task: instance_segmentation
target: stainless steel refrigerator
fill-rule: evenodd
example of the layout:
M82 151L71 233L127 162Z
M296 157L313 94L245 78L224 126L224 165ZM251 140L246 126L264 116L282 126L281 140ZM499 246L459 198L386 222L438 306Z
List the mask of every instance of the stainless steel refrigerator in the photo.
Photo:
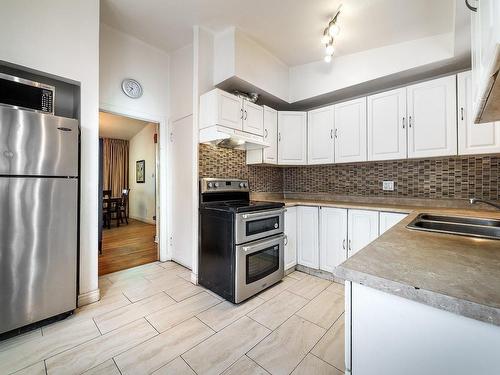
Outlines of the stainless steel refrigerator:
M76 120L35 112L0 106L0 334L61 314L69 312L76 308L77 286L78 168L78 124Z

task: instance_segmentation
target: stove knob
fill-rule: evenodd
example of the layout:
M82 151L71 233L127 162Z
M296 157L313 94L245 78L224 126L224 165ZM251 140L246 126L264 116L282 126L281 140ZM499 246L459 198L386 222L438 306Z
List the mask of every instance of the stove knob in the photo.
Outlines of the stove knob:
M240 188L244 188L245 186L246 185L242 182L240 182L239 186Z
M244 187L247 188L248 188L248 183L244 183Z
M218 188L219 187L219 183L217 182L214 183L215 188Z
M213 187L213 183L211 182L208 183L208 188L212 188Z

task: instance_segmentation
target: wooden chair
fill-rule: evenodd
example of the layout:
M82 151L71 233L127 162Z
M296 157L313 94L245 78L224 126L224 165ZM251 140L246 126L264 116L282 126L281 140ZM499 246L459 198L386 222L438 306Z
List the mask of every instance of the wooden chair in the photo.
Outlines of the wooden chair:
M103 200L102 204L103 222L103 226L108 227L106 228L110 229L111 220L112 208L109 202L109 200L111 197L111 190L103 190Z
M121 203L119 209L119 214L121 222L123 223L123 219L125 219L126 224L128 225L128 205L129 195L130 189L123 189L122 192L122 198Z

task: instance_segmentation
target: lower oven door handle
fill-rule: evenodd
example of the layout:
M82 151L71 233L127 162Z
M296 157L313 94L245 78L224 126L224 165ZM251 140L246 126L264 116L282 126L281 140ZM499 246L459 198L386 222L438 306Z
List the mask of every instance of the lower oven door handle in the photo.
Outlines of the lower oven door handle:
M287 210L285 209L278 209L280 210L265 211L253 213L246 214L242 214L242 216L240 216L244 219L250 219L262 217L273 216L281 214L285 212Z
M281 237L271 239L267 241L261 241L257 244L249 246L243 246L242 249L245 252L253 252L253 250L257 248L257 249L260 249L255 251L257 251L271 244L279 244L279 240L284 238L283 236L279 236Z

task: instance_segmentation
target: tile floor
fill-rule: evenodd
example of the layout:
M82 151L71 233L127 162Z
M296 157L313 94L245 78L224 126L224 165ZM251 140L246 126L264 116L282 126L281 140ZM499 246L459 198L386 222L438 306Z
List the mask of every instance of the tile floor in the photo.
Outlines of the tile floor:
M100 277L101 301L81 308L72 316L65 320L7 340L0 342L0 374L225 374L342 374L344 367L344 286L296 271L286 276L283 281L242 304L233 305L203 288L190 283L190 271L172 262L156 262Z

